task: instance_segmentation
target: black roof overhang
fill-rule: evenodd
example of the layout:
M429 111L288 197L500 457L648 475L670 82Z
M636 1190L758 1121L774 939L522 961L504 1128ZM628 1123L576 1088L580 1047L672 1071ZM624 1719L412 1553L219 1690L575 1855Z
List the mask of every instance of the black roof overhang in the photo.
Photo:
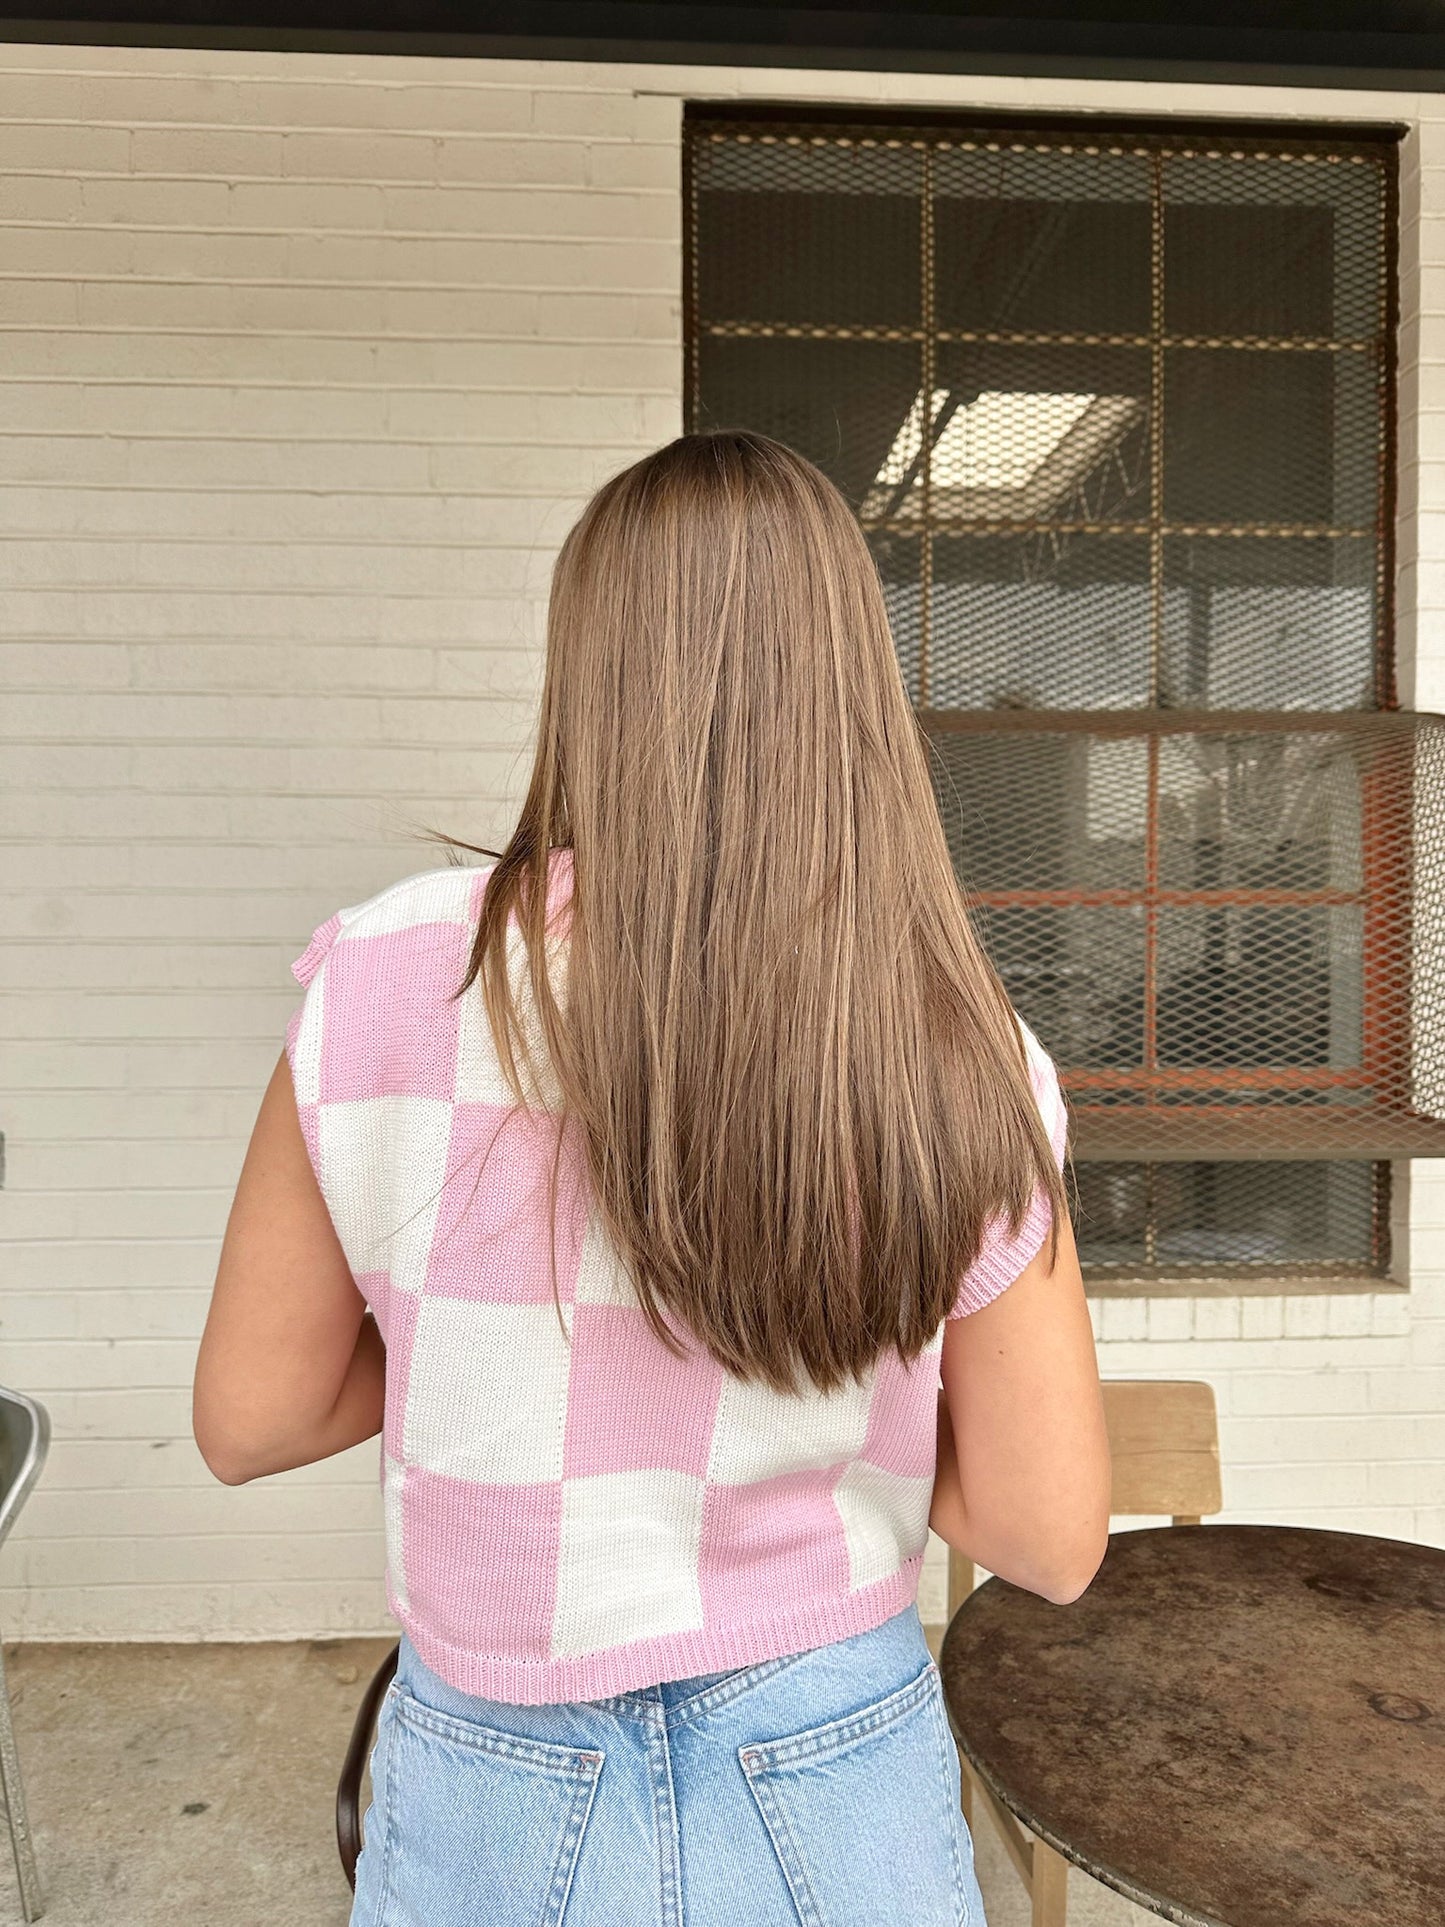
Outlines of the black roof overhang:
M662 0L534 0L534 4L488 4L481 0L251 0L18 0L25 12L0 12L0 37L13 42L389 53L1043 76L1158 79L1445 91L1445 0L1299 0L1188 4L1188 0L1096 0L1081 7L1064 0L1015 0L1007 14L931 0L893 6L833 0L828 4L682 6Z

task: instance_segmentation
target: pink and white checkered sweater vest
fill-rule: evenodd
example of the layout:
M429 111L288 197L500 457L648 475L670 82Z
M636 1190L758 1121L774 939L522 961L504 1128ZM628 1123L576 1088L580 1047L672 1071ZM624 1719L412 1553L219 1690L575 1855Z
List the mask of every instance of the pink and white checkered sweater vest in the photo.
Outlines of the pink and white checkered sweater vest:
M869 1629L913 1602L927 1536L942 1331L910 1368L886 1352L861 1388L791 1397L734 1378L694 1343L680 1361L651 1335L623 1268L589 1207L580 1146L566 1132L555 1222L547 1198L557 1119L517 1109L504 1082L479 989L451 1000L465 969L487 871L452 867L408 878L323 923L292 970L306 991L286 1036L305 1142L345 1253L387 1344L386 1393L381 1455L389 1604L427 1665L460 1690L510 1702L595 1699L655 1682L756 1663ZM1002 1292L1043 1244L1050 1208L1040 1193L1015 1238L993 1228L949 1315L967 1315ZM1066 1116L1052 1064L1025 1031L1039 1105L1061 1158ZM569 859L559 852L553 868L565 895Z

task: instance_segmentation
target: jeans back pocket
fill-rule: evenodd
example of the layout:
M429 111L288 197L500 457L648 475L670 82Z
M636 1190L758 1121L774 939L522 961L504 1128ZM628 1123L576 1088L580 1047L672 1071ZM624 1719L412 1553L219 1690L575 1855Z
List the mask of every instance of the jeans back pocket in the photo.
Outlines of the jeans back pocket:
M780 1739L739 1747L739 1759L791 1892L802 1927L984 1927L968 1832L957 1802L957 1763L943 1711L938 1671L931 1662L913 1682L854 1714Z
M371 1927L560 1927L604 1757L602 1753L543 1742L441 1713L394 1684L377 1818L382 1837L376 1876L378 1903Z

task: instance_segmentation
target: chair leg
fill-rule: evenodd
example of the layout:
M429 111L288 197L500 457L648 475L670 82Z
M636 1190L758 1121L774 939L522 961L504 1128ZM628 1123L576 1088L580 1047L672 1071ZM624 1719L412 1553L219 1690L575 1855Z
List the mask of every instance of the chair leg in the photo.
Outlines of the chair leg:
M23 1916L28 1923L39 1919L43 1911L42 1893L30 1834L17 1750L15 1744L3 1658L3 1648L0 1648L0 1792L3 1796L13 1851Z
M950 1624L954 1615L976 1585L976 1571L973 1561L964 1554L950 1547L948 1557L947 1592L947 1618Z
M1031 1927L1066 1927L1068 1862L1052 1848L1036 1838L1032 1845L1032 1864L1030 1886L1032 1908Z

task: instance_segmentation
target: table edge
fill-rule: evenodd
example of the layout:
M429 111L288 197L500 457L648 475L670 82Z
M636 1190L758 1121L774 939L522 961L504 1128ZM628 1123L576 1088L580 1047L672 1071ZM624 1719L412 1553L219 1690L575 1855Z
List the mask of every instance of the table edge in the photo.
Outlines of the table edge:
M1178 1927L1232 1927L1215 1914L1201 1912L1165 1898L1126 1875L1090 1862L1059 1834L1033 1820L1005 1791L995 1775L979 1762L956 1730L950 1713L949 1728L956 1745L983 1787L1029 1832L1059 1853L1068 1863L1135 1904Z

